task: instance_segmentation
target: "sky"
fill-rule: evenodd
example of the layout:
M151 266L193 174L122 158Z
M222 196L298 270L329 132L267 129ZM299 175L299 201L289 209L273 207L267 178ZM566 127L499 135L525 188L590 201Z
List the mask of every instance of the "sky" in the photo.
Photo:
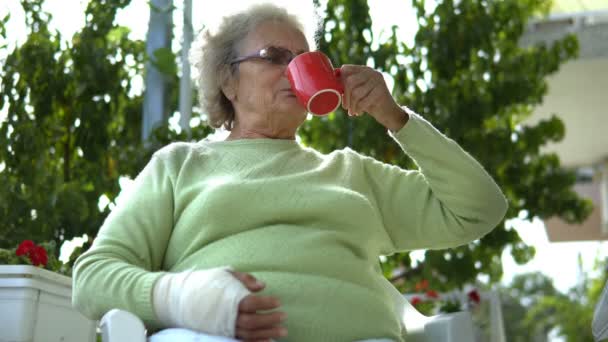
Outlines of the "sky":
M582 271L592 271L596 257L608 258L608 242L585 242L549 243L542 221L538 220L531 222L515 219L508 222L509 227L516 230L526 243L536 248L536 257L529 263L522 266L515 264L507 249L502 255L504 271L503 283L509 283L514 275L525 272L541 272L552 278L557 288L564 292L577 284L580 278L580 270L578 264L579 254L583 260ZM399 24L399 37L410 43L417 27L414 14L407 0L369 0L370 12L373 22L373 33L383 38L382 31L389 32L392 25ZM84 12L88 0L46 0L44 9L53 15L52 29L58 29L64 37L70 37L84 25ZM212 1L193 0L193 24L195 33L199 31L203 23L213 26L222 15L246 6L253 2L249 0ZM131 39L145 39L148 22L148 0L132 0L131 5L117 14L117 23L131 28ZM23 14L18 0L0 0L0 18L10 11L11 17L8 26L9 44L14 45L24 40L27 34L23 19ZM181 0L175 0L175 5L178 9L174 20L176 25L174 43L177 50L179 46L182 23L180 12L182 5ZM293 10L313 10L308 8L294 8L305 1L274 0L274 2ZM415 252L413 256L420 258L421 252ZM6 113L0 113L0 123ZM68 250L73 245L66 245Z

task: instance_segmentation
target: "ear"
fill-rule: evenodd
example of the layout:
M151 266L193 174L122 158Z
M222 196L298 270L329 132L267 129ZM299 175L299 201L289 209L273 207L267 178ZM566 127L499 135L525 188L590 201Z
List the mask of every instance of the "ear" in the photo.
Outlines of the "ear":
M237 98L238 81L237 77L233 74L230 66L226 66L220 71L221 89L225 96L231 101L235 101Z

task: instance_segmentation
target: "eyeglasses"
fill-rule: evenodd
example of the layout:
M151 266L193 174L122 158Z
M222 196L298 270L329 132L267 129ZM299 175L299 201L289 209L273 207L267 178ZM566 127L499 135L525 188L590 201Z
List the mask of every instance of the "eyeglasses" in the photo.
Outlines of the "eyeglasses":
M286 65L290 63L294 59L296 55L289 50L281 47L270 46L264 48L260 50L256 53L240 57L237 58L230 62L230 65L232 65L246 61L252 59L262 59L277 65Z

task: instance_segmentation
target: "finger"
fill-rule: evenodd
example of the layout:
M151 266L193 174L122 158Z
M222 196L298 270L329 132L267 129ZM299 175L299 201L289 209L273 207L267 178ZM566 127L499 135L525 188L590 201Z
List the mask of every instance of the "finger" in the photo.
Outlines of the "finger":
M363 111L368 113L372 113L378 102L380 97L377 91L374 91L377 89L372 89L372 91L364 98L358 103L359 108Z
M357 99L357 102L352 104L355 109L356 115L360 115L364 112L370 113L377 107L385 100L392 99L389 92L382 74L376 70L370 69L371 72L369 76L369 91L364 95Z
M363 70L368 68L369 67L358 65L349 64L345 64L340 67L340 76L342 80L343 80L354 74L356 74L362 71Z
M270 310L278 308L281 304L279 300L276 297L266 296L249 295L240 302L238 307L240 312L250 313L254 313L260 310Z
M348 77L344 81L344 97L345 109L349 109L349 113L352 113L352 94L353 90L366 82L366 77L364 73L357 73L359 74L354 74Z
M349 101L348 103L349 98L347 94L348 91L347 86L347 79L353 74L355 73L360 69L355 65L346 64L341 66L340 71L340 80L341 82L344 86L344 92L342 98L342 107L346 110L350 109L349 108ZM350 111L348 111L348 114L351 115Z
M382 112L388 112L400 107L395 101L387 87L383 77L377 80L377 83L372 92L364 99L358 104L358 108L366 112L375 117Z
M239 314L237 319L236 326L238 328L240 328L252 330L264 328L271 328L276 326L282 323L286 318L286 314L283 312L273 312L271 313L261 314L259 313L255 314L251 314L243 313Z
M352 91L351 104L350 108L354 115L358 116L361 115L365 107L361 106L363 100L365 100L372 92L374 90L375 84L368 82L368 83L361 85Z
M353 90L366 83L366 76L362 73L357 73L359 74L354 74L345 79L344 84L344 88L347 107L348 109L352 109L352 99L353 93L352 95Z
M253 275L246 273L235 271L230 271L237 279L241 281L245 287L251 291L257 292L262 290L265 286L265 284L261 281L257 280Z
M237 327L235 337L242 339L246 341L267 339L280 338L284 337L288 335L286 328L282 327L273 327L273 328L253 330L238 328Z

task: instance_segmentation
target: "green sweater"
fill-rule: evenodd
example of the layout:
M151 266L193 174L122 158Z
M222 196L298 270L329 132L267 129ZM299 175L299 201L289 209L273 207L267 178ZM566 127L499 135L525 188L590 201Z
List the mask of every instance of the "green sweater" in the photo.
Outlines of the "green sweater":
M288 341L348 341L370 338L391 338L397 341L404 341L394 290L383 277L379 265L379 256L406 250L455 247L479 238L493 229L503 218L508 205L498 186L475 160L421 117L411 112L409 122L397 133L390 133L396 141L417 163L419 171L406 170L379 162L347 148L325 155L290 140L256 139L172 144L158 151L136 179L131 188L120 196L117 205L105 221L91 248L78 259L74 273L74 305L87 316L96 319L113 307L135 312L151 329L160 326L152 307L151 293L155 280L166 271L177 272L189 269L204 269L228 265L239 271L251 273L268 284L262 294L278 296L287 315Z

